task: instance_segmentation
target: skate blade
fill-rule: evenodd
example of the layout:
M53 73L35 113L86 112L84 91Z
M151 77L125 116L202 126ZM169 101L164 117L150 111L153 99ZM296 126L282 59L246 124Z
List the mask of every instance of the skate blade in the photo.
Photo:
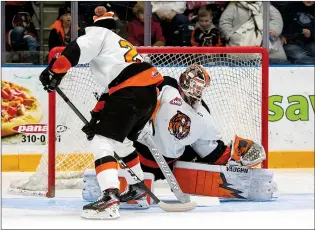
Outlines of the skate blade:
M120 208L123 209L146 209L150 208L150 206L147 201L148 200L145 199L141 200L131 200L127 202L121 202L120 204Z
M100 212L95 210L82 210L81 215L82 218L89 219L95 219L99 220L108 219L116 219L120 217L119 211L119 207L118 205L114 205L108 208L103 211Z

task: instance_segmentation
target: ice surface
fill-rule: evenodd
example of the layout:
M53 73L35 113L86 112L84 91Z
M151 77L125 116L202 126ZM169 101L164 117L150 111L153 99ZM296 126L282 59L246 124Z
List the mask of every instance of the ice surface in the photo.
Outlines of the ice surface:
M279 192L275 194L276 198L268 202L256 202L234 201L226 199L220 199L221 203L219 206L199 206L193 211L182 213L168 213L161 210L158 206L154 205L149 209L145 210L121 210L121 218L116 220L85 220L80 217L80 213L82 206L87 203L81 199L81 190L73 190L57 191L56 198L51 199L39 197L30 197L14 195L5 193L11 181L28 177L30 173L2 173L2 228L45 229L130 229L169 229L173 228L190 229L216 229L220 228L245 229L265 228L300 229L314 229L314 169L294 169L282 170L276 169L275 174L278 185ZM175 201L175 197L171 193L164 183L157 183L156 194L163 200Z

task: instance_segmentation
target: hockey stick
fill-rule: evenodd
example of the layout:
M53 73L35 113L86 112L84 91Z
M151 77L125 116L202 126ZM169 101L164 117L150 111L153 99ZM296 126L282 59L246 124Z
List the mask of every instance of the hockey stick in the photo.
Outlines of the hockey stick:
M161 170L168 183L171 188L172 191L180 202L183 203L189 203L190 201L190 196L182 192L182 191L172 171L162 155L158 152L153 141L152 137L149 133L148 135L145 135L144 139L147 145L149 145L151 151L154 158ZM152 125L154 125L153 122Z
M162 210L170 212L180 212L187 211L195 209L197 205L196 202L191 202L183 204L172 204L166 203L162 201L157 197L152 192L144 183L144 181L140 180L137 176L121 159L114 151L114 156L118 162L123 168L127 170L134 179L141 187L154 201ZM89 123L86 119L81 113L69 99L62 91L59 87L56 87L56 91L69 106L73 111L81 120L85 124L89 124Z

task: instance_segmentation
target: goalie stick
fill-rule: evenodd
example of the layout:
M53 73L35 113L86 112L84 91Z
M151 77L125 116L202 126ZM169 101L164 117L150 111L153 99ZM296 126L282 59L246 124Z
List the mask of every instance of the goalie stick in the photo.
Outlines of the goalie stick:
M184 193L183 192L180 187L172 171L169 166L165 160L164 156L160 154L157 150L154 142L151 135L149 134L148 134L143 137L147 145L149 145L152 154L154 158L162 172L170 187L172 191L177 198L181 203L189 203L190 201L190 196ZM151 123L153 130L155 130L153 121L151 121ZM153 131L153 136L155 132L156 131Z
M114 155L116 159L121 166L128 171L128 172L133 178L139 184L142 189L146 191L146 192L162 210L169 212L178 212L189 211L195 209L197 205L196 202L182 203L177 204L171 203L173 204L166 203L160 200L144 183L144 181L140 180L137 176L121 159L114 151ZM89 123L86 119L76 107L62 91L57 85L56 90L56 91L69 106L73 111L81 120L84 124L88 124Z

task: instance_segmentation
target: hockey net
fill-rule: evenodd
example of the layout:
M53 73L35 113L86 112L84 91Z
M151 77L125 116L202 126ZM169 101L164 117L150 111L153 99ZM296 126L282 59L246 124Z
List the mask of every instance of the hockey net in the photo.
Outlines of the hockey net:
M253 140L262 144L268 151L268 54L264 48L256 47L226 47L220 48L206 47L138 47L138 52L142 54L146 61L150 62L159 69L162 75L178 78L187 66L194 63L201 64L207 69L211 77L211 85L204 95L204 99L210 110L223 137L224 143L229 143L236 135ZM41 195L51 197L55 196L55 189L63 189L80 188L82 184L82 177L85 169L94 167L93 152L85 135L81 130L84 124L58 95L50 93L49 101L48 144L35 173L26 180L15 181L11 183L10 191L30 195ZM104 90L94 79L88 64L71 68L62 81L60 88L87 119L90 120L90 111L94 106L98 97ZM61 53L63 48L59 47L50 52L50 57L54 57ZM262 167L266 168L268 163L266 159Z

